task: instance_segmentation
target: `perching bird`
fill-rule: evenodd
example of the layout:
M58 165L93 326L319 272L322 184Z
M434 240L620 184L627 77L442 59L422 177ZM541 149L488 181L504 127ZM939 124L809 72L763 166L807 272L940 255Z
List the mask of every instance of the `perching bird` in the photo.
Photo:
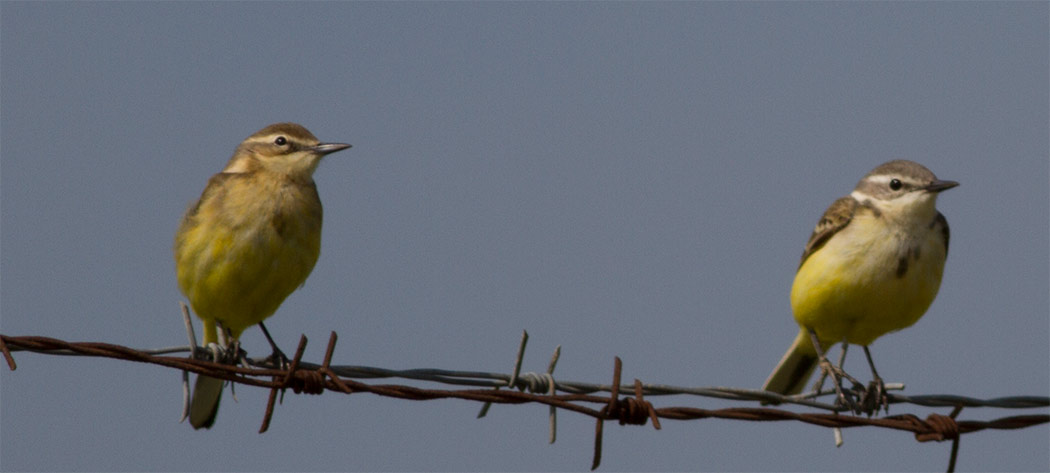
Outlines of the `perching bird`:
M245 329L273 315L285 298L304 283L318 259L321 241L322 207L312 175L323 156L351 147L340 143L322 143L304 127L291 123L278 123L264 128L244 140L236 149L223 171L211 177L200 198L185 214L175 236L174 253L178 283L194 311L204 324L203 346L218 343L218 330L224 330L235 341ZM193 394L189 416L193 428L210 428L214 422L224 383L221 379L198 375Z
M863 346L878 389L882 390L882 382L872 363L868 346L881 335L911 326L927 311L939 289L949 244L949 225L935 205L940 192L958 186L957 182L940 180L928 169L915 162L896 160L882 164L864 176L850 195L836 200L822 216L805 247L791 292L793 314L801 329L794 342L767 380L763 389L783 394L799 394L818 362L826 363L836 387L842 385L838 375L824 355L831 345L841 342ZM814 337L820 346L813 346Z

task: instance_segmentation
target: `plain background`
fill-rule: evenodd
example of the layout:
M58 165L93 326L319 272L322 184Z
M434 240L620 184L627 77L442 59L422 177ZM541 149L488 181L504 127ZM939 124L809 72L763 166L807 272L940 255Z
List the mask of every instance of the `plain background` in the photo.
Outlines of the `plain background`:
M564 346L556 378L608 383L615 355L624 358L624 379L688 386L759 387L796 333L787 298L801 249L822 211L875 165L895 157L914 160L963 185L942 195L938 205L952 224L951 252L939 297L917 326L878 340L872 348L886 381L907 383L907 394L956 394L985 398L1048 393L1048 247L1048 6L1046 2L794 3L2 3L2 63L2 332L152 348L185 344L171 254L172 236L182 213L242 139L273 121L299 121L322 139L355 145L323 162L316 177L326 212L322 256L310 279L267 324L289 351L303 333L311 339L306 358L319 361L330 330L340 334L335 363L510 372L521 329L532 334L524 371L543 371L555 345ZM464 401L401 402L367 395L288 396L265 435L256 434L268 392L242 387L234 404L227 394L215 429L201 433L177 422L181 409L180 373L160 367L108 360L17 353L18 371L0 370L0 468L11 470L582 470L590 467L594 421L563 411L556 445L547 445L546 407L499 406L477 421L478 404ZM707 420L663 423L663 429L606 424L603 470L943 470L950 444L916 442L910 433L871 428L849 429L837 450L828 429L793 422L759 423ZM981 432L962 438L959 470L1047 470L1050 433L1046 425L1018 431ZM689 397L653 399L659 406L756 406ZM961 420L1047 412L966 409ZM269 351L257 330L243 340L252 356ZM867 377L859 350L847 366ZM893 413L949 412L896 405Z

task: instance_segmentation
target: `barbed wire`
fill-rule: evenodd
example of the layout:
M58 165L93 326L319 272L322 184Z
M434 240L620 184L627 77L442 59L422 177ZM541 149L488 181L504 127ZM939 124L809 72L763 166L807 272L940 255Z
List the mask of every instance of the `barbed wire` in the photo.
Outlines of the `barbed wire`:
M330 365L338 336L332 331L322 364L301 361L308 339L302 335L294 357L283 369L271 358L243 358L240 366L212 361L216 355L206 348L190 346L144 349L99 342L70 342L42 336L11 336L0 334L0 349L11 371L17 368L12 352L25 351L54 355L101 357L159 365L183 371L184 415L189 401L188 372L224 379L234 383L271 389L259 433L268 430L278 395L289 389L296 393L319 394L328 391L345 393L364 392L386 397L411 400L460 399L485 403L478 417L483 417L491 404L539 403L550 407L550 443L555 441L557 409L562 409L594 417L596 424L592 470L600 465L604 420L616 420L622 425L644 425L650 422L659 431L661 419L694 420L710 418L757 421L796 421L835 429L838 443L843 428L871 426L911 432L919 442L953 440L948 470L954 470L960 435L989 429L1002 430L1021 429L1050 422L1050 414L1016 415L985 421L955 419L964 407L1025 409L1050 407L1050 396L1017 396L983 399L953 395L888 395L889 403L954 408L949 415L931 414L924 419L912 414L902 414L879 417L843 415L844 407L815 400L814 396L784 396L760 390L723 387L682 387L659 384L646 384L635 378L633 385L621 383L622 362L615 357L612 382L608 384L555 380L552 374L561 350L557 348L545 373L520 373L528 333L523 334L512 374L434 369L397 370L355 365ZM686 395L771 404L793 404L830 411L826 413L800 413L767 407L740 407L709 409L683 406L673 407L655 407L647 398L668 395ZM357 380L391 378L471 387L475 389L432 389L396 384L368 384ZM903 389L901 384L887 384L887 389ZM188 352L188 357L170 355ZM835 392L817 393L817 397Z

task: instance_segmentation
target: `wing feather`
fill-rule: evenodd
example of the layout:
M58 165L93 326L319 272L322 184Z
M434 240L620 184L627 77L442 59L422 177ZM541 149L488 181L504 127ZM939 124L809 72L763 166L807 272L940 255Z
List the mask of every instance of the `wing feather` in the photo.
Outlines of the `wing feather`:
M809 256L819 249L836 233L848 224L852 218L856 208L860 204L852 197L847 196L838 199L831 204L820 219L804 249L799 266L800 268Z

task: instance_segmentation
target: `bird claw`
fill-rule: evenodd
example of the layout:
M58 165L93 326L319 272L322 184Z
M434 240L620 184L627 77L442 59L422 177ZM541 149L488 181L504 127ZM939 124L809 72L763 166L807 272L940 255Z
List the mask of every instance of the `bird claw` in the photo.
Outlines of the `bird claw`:
M818 363L825 377L832 377L832 385L835 389L835 407L845 409L855 414L869 413L879 410L869 406L871 399L885 398L885 389L880 382L878 387L866 388L841 368L834 365L825 358ZM846 389L842 387L843 378L853 384L852 388Z
M861 406L857 403L856 387L849 390L843 389L842 384L843 378L851 379L851 377L840 368L834 365L826 358L822 358L819 362L820 368L826 376L831 378L832 385L836 393L836 407L844 407L854 413L861 413Z
M260 321L259 326L272 349L271 355L266 358L265 361L281 370L287 370L290 365L289 359L278 347L269 333L264 324Z
M290 359L278 348L274 344L273 351L264 361L275 366L281 370L287 370L290 365Z
M239 345L223 346L218 343L212 342L203 347L194 350L194 358L219 363L229 363L233 360L237 359L236 355L239 349Z
M221 362L225 357L226 352L226 348L216 343L209 343L206 348L210 352L211 360L215 362Z
M885 410L888 415L889 404L888 397L884 382L881 378L874 378L868 385L861 396L861 404L864 412L870 417L881 410Z

